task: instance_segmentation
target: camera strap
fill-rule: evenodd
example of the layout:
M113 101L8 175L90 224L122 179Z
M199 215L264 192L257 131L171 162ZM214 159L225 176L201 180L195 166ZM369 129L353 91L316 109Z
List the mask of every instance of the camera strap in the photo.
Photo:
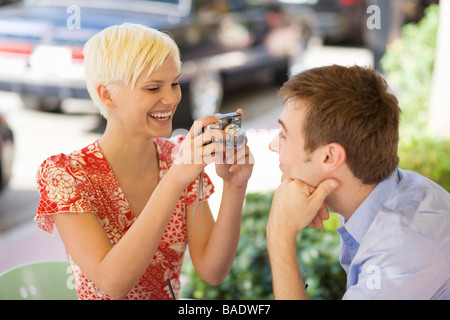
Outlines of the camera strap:
M197 195L195 202L195 204L192 216L193 220L193 221L196 226L200 231L204 231L205 229L202 212L203 204L203 196L204 198L203 189L203 170L202 170L199 177L199 183ZM200 208L200 217L203 227L199 227L196 222L195 219L195 214L198 203L201 198L202 200Z

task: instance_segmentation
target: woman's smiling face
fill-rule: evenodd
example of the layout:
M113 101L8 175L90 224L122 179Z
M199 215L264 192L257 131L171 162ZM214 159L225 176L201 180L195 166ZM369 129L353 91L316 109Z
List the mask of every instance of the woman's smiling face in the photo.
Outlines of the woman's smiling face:
M169 59L164 62L162 66L148 75L145 69L137 80L134 88L127 86L122 87L113 95L114 107L109 110L108 117L108 122L113 121L120 123L124 130L137 131L149 137L165 137L170 135L172 131L172 119L181 98L181 91L179 83L180 71L177 65Z

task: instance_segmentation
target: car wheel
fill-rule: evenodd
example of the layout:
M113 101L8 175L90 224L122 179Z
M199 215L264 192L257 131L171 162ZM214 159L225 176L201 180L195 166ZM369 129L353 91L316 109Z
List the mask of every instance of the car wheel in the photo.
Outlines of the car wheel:
M190 110L193 120L216 113L219 111L222 102L223 92L222 80L220 74L215 71L205 71L195 76L195 78L191 80L190 87Z
M26 108L35 110L55 112L61 112L61 108L62 100L57 97L43 97L45 98L24 94L20 95L23 104Z

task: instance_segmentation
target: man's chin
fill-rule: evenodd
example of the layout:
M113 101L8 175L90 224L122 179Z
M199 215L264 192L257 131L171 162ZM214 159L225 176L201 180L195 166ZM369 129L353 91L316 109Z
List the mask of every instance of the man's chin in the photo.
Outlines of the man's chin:
M287 179L298 180L299 180L310 187L310 188L315 189L317 188L317 184L316 186L314 186L309 183L304 181L304 180L294 177L290 176L284 172L282 170L281 183L285 180Z
M295 180L301 180L296 178L290 176L290 175L287 174L282 171L281 180L282 183L283 181L288 179Z

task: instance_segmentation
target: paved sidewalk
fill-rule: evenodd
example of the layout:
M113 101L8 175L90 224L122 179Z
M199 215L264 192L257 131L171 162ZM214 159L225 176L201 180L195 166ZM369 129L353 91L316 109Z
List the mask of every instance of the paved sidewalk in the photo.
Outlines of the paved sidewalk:
M3 234L0 240L0 274L11 268L19 265L37 261L58 260L67 260L65 250L56 228L53 236L38 229L34 221L29 221L18 226Z

